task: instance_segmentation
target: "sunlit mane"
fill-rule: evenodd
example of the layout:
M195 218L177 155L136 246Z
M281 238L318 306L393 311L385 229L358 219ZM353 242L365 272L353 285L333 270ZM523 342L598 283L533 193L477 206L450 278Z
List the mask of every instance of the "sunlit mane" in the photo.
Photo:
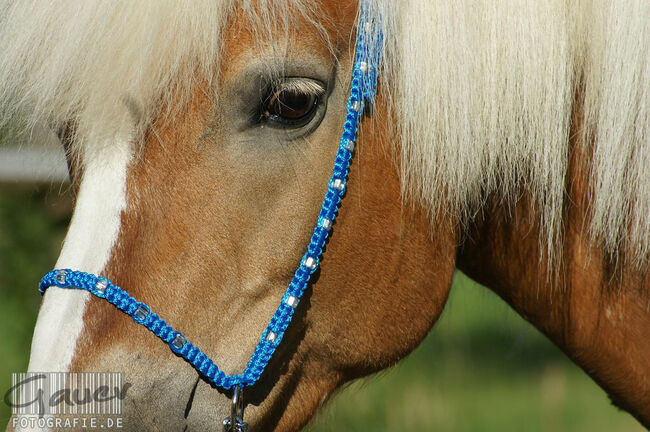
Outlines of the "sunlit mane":
M407 2L395 0L378 2L376 12L382 14L386 40L386 72L381 81L390 94L402 139L404 193L425 202L434 211L444 208L465 217L478 209L487 193L500 192L506 201L528 190L537 202L550 249L558 242L564 201L570 119L575 96L584 92L585 129L582 133L592 155L593 210L592 231L613 252L624 244L637 259L644 258L650 249L650 179L643 169L650 165L650 3L644 0L542 1L511 0L494 2L453 1ZM244 7L260 27L295 13L310 15L313 2L281 1L238 4L225 0L202 0L186 4L171 0L52 2L18 0L4 1L0 8L0 104L4 123L19 113L28 123L49 122L54 125L74 119L79 137L86 141L117 133L128 121L145 127L165 100L184 94L199 76L212 79L219 61L221 29L234 7Z
M650 62L648 43L650 39L650 3L646 1L617 1L551 2L514 0L494 2L444 1L429 2L424 12L421 2L396 2L386 5L385 16L389 17L389 82L395 94L402 135L404 187L436 209L445 195L453 210L466 213L475 210L486 193L500 191L508 200L520 193L519 184L532 193L539 206L549 245L557 243L564 200L570 118L574 96L584 89L585 128L582 132L594 155L591 175L594 187L592 232L603 241L610 252L616 252L623 241L636 258L646 257L650 244L650 179L645 171L650 161Z

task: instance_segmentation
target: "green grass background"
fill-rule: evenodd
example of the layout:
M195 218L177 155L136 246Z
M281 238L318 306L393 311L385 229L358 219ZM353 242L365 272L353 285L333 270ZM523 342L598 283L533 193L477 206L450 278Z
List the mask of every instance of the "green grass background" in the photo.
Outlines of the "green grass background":
M644 430L632 417L611 406L604 392L537 331L520 318L496 296L459 273L455 279L448 304L439 323L418 349L393 369L353 383L337 394L310 427L311 432L338 431L524 431L539 432L586 431L632 432ZM26 371L31 337L40 300L36 289L39 278L54 265L70 214L70 198L65 192L67 187L5 184L0 186L0 388L3 394L9 388L11 372ZM0 403L0 424L5 425L10 415L9 407Z

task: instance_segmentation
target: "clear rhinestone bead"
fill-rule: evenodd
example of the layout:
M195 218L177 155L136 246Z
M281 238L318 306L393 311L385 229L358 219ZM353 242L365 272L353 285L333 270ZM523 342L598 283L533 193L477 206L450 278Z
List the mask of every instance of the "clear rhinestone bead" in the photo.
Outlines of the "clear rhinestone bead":
M321 227L328 231L330 230L332 226L332 222L331 220L327 218L323 218L321 221Z
M277 338L277 334L275 332L269 331L266 336L266 340L270 342L275 342Z
M334 179L331 184L332 188L341 192L345 189L345 184L343 180L341 179Z
M172 347L176 349L176 350L180 350L184 347L187 342L187 338L183 335L181 333L177 333L171 343Z
M350 104L350 109L355 112L357 112L357 113L361 111L361 102L359 101L352 101Z
M368 72L369 68L369 66L367 62L361 61L363 62L359 62L359 70L364 74Z
M296 308L299 302L299 299L296 297L291 295L286 298L285 303L289 306L294 309Z
M313 270L316 268L317 264L316 259L310 256L306 257L303 263L303 265L311 270Z
M354 151L355 146L355 142L351 140L347 140L344 146L344 148L350 152Z
M133 316L137 321L144 321L150 313L150 312L149 308L144 305L140 304L134 313Z
M57 283L62 285L66 283L66 281L67 271L63 270L59 270L56 275L56 281Z
M103 279L100 279L96 282L94 290L99 294L104 294L108 285L108 283L107 281Z

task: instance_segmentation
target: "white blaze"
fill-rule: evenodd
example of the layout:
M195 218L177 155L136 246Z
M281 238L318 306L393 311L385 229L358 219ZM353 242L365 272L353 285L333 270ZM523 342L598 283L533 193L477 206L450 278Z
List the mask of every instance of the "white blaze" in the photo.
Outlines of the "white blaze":
M94 143L85 148L83 156L83 175L74 212L56 268L66 268L93 273L101 273L110 256L120 230L121 213L126 207L126 198L125 193L127 168L132 157L132 141L128 138L106 143ZM77 340L83 328L83 316L90 293L80 290L51 287L47 291L40 309L34 333L28 371L34 372L67 371L72 360Z

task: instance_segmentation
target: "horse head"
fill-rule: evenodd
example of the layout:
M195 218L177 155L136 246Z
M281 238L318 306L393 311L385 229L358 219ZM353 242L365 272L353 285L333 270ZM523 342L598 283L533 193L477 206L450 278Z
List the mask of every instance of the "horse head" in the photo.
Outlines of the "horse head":
M61 138L66 143L76 204L74 214L57 266L100 274L127 290L183 333L227 374L241 373L303 257L327 187L344 124L355 52L356 6L320 5L318 23L303 9L276 12L298 14L266 34L254 20L260 11L234 13L223 23L220 62L208 79L196 71L192 85L177 93L143 126L136 119L145 110L124 98L121 109L129 113L119 129L98 140L89 140L73 120L62 129ZM389 143L396 140L385 95L379 95L372 109L366 109L340 214L335 220L319 267L295 312L293 322L259 381L245 390L246 419L255 430L292 430L303 426L328 396L343 383L392 365L418 345L433 324L445 303L454 267L455 238L450 220L442 215L433 219L419 203L402 199L398 159ZM120 371L131 386L123 403L126 429L216 428L230 411L231 392L214 386L152 335L114 307L84 292L52 289L45 294L34 337L30 371Z

